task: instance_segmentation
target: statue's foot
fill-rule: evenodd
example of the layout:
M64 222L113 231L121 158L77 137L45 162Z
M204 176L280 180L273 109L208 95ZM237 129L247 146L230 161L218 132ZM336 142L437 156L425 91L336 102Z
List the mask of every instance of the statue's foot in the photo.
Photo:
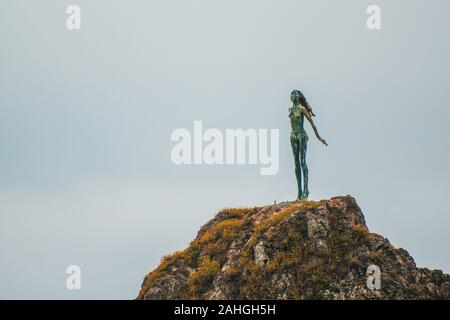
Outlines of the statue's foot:
M301 196L300 200L308 199L309 193L310 192L306 189L307 190L304 190L302 195Z

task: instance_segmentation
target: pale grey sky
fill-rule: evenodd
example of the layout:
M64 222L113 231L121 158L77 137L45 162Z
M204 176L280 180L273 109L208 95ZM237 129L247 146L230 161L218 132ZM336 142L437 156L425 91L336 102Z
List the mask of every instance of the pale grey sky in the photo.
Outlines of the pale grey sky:
M309 130L308 156L311 200L349 194L356 198L365 215L369 228L409 251L418 265L450 271L450 207L444 202L450 194L449 59L450 2L443 0L428 1L300 0L246 1L228 0L112 1L100 0L42 1L2 0L0 10L0 298L135 298L143 275L156 266L163 255L186 246L201 226L222 207L260 205L293 199L296 193L289 139L288 107L290 90L302 89L315 112L318 129L330 146L322 146ZM259 176L259 166L174 166L170 160L172 130L183 127L192 130L193 120L201 120L207 128L280 128L280 172L274 176ZM382 7L382 30L370 32L366 27L366 7L372 3ZM82 290L66 290L66 266L78 263L82 271ZM79 4L82 14L82 30L66 30L67 5Z

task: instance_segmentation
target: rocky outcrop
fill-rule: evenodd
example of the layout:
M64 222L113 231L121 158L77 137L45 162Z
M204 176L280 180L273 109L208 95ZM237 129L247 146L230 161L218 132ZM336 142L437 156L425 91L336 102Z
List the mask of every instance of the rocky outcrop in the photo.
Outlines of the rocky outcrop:
M450 299L450 276L442 271L416 267L414 260L405 250L394 248L385 237L369 232L363 215L355 200L348 196L319 201L288 202L257 208L224 209L200 229L196 237L184 251L177 252L164 258L159 266L145 277L137 299Z

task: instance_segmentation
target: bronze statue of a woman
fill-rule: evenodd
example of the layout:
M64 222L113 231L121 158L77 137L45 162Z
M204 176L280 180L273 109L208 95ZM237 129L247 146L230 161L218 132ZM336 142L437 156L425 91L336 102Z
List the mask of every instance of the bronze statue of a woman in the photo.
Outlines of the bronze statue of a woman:
M327 145L326 141L320 136L312 119L315 115L312 110L301 91L295 89L291 94L292 107L289 110L289 116L291 124L291 132L290 139L294 157L295 167L295 173L297 181L298 191L297 200L307 199L309 195L308 186L308 170L306 162L306 156L308 136L303 126L305 116L310 123L318 140L319 140L325 145ZM302 189L302 172L303 174L303 192Z

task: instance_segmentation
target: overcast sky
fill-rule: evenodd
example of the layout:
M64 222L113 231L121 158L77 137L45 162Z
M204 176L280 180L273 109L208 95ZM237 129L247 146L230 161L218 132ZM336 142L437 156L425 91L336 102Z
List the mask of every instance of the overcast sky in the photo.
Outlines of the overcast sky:
M163 255L185 247L204 223L223 207L262 205L296 198L296 190L289 136L288 106L291 89L301 89L314 109L317 127L330 146L322 146L309 129L308 159L310 178L310 199L315 200L349 194L357 199L371 231L387 237L395 246L406 248L420 266L450 271L450 206L446 201L450 195L450 109L449 103L450 83L449 2L445 0L423 1L348 0L344 1L181 0L121 1L92 0L50 1L1 0L0 11L0 298L127 299L136 297L143 276L157 265ZM194 119L203 121L203 127L280 129L280 169L278 175L260 176L258 166L175 166L170 159L172 131L182 127L192 131ZM73 264L81 266L82 290L69 291L66 287L66 267ZM368 31L366 9L371 3L381 6L382 30ZM68 4L78 4L81 9L81 30L69 31L66 26Z

